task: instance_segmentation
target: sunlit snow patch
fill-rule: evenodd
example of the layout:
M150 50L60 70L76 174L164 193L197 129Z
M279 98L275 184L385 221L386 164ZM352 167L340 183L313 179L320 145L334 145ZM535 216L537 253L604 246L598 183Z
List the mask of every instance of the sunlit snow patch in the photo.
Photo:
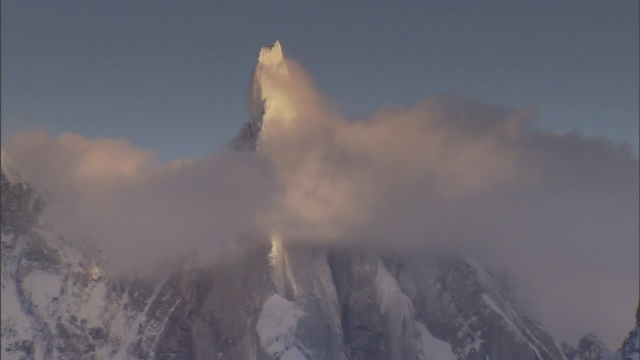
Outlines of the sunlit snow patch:
M274 294L264 302L256 327L262 349L271 357L275 359L300 360L305 360L306 358L295 346L295 338L294 333L297 323L304 313L296 304Z

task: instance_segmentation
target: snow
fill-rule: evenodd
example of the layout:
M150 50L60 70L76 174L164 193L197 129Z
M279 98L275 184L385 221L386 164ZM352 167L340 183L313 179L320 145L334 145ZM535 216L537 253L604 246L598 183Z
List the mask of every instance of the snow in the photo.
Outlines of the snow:
M87 320L87 322L90 326L100 326L102 322L98 320L106 306L106 302L105 300L107 292L106 284L103 282L99 282L94 285L92 289L88 292L89 294L88 298L82 303L82 307L79 308L77 314L78 318Z
M411 312L412 312L410 301L400 289L396 281L387 270L383 263L378 259L377 270L375 281L375 285L377 297L377 302L383 314L388 314L393 311L400 311L402 316L412 318Z
M152 349L157 349L158 343L160 339L159 335L163 333L165 329L167 323L171 315L179 304L181 300L178 300L171 308L168 313L168 314L163 320L159 327L156 331L154 335L156 336L153 342ZM154 355L153 352L152 355Z
M60 289L62 288L63 280L60 276L43 271L35 270L25 277L23 287L28 295L29 293L34 306L34 310L44 317L48 317L48 309L53 302L54 304L53 297L58 298L60 295Z
M514 333L519 335L522 340L528 344L531 349L536 355L539 359L543 358L540 353L538 348L533 345L522 333L520 330L513 322L496 304L485 292L482 296L482 300L494 311L503 318L505 322ZM551 355L550 353L526 327L524 327L530 337L540 344L541 348Z
M293 349L295 340L294 333L298 320L305 314L296 304L285 299L276 294L274 294L265 301L256 326L262 349L270 356L275 358L287 356L286 359L304 359L304 357L294 357L298 355L303 356L297 349Z
M8 350L9 346L12 342L24 339L31 339L36 340L30 320L25 315L18 299L15 284L11 281L2 280L2 290L0 293L1 299L1 321L2 327L1 350L0 357L4 359L10 359L12 355Z
M433 337L425 325L417 321L415 324L419 334L419 339L418 337L419 345L418 347L419 351L419 360L457 360L453 352L450 344L446 342Z
M132 310L123 310L126 305L129 301L128 292L120 302L120 307L115 307L115 312L113 315L113 319L110 324L110 331L117 339L116 343L119 343L116 348L117 354L109 356L111 358L124 359L129 357L128 353L132 345L138 342L140 339L150 335L153 342L150 347L152 350L156 348L158 337L164 330L169 317L178 305L180 301L173 304L167 315L157 327L143 328L150 306L155 302L166 282L168 278L164 278L154 289L145 306L144 310L139 313Z
M497 305L485 292L483 295L482 293L482 300L495 312L502 317L506 324L514 331L519 332L519 330L511 320Z
M280 360L309 360L296 348L292 348L287 350L281 355Z
M413 309L410 300L400 289L398 283L388 271L382 262L378 259L377 266L377 272L375 280L375 285L377 298L377 302L382 314L386 316L389 326L390 338L396 341L402 341L402 334L408 331L414 331L416 335L416 346L420 360L455 360L456 358L449 343L435 338L430 333L425 324L415 321L413 315Z
M110 325L110 332L116 336L113 336L116 343L121 342L120 346L116 346L117 353L112 355L114 359L123 359L127 358L128 347L136 341L136 333L137 327L142 320L137 319L132 325L126 312L117 312L115 319Z
M19 171L13 166L15 165L12 160L10 156L4 149L0 149L0 165L1 171L6 175L6 180L13 184L17 183L24 182L23 178L21 177Z

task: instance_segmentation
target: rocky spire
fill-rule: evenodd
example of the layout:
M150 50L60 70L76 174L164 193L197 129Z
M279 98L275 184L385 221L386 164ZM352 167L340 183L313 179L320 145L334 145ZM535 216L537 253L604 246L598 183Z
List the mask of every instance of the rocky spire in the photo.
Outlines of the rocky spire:
M233 148L237 150L256 151L258 134L264 132L263 127L267 127L274 122L280 122L285 123L291 120L295 113L293 103L290 98L290 90L291 86L289 73L280 42L276 41L270 46L262 47L259 51L251 82L248 101L248 106L250 121L245 124L232 144Z

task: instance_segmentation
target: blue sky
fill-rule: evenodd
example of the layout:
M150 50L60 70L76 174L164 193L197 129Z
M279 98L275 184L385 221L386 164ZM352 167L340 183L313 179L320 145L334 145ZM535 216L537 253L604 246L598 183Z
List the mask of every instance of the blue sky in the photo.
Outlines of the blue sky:
M18 130L31 126L43 127L54 134L69 131L91 136L126 138L137 146L156 149L160 160L204 155L225 146L247 119L246 96L251 72L259 47L280 39L286 54L306 66L322 92L348 116L366 116L388 105L410 105L424 98L444 92L454 92L513 109L527 107L535 109L537 126L555 131L578 130L588 135L603 135L632 144L634 153L638 153L639 110L638 1L479 1L396 1L261 1L257 5L247 1L46 1L3 0L1 13L2 87L1 125L3 139Z

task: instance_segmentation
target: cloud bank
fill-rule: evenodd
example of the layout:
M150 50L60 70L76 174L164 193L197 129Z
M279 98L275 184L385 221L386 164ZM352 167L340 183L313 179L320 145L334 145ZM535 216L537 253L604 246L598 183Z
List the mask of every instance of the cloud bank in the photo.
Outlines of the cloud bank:
M105 139L89 139L81 135L66 133L54 139L41 131L33 130L13 135L5 144L13 162L22 176L38 189L44 189L47 206L43 222L53 225L57 231L67 236L92 242L109 256L118 270L144 274L169 261L198 254L205 265L223 261L241 248L236 246L238 237L265 232L258 228L255 219L270 202L273 185L269 184L269 167L265 160L249 154L223 152L200 159L181 160L166 164L153 164L152 151L136 148L125 140Z
M478 256L484 261L511 269L517 281L526 287L519 293L537 307L538 316L556 334L574 341L589 329L597 331L613 348L633 325L633 314L638 301L639 165L629 146L603 138L587 138L576 132L558 134L535 129L532 110L511 111L453 94L430 97L411 107L384 108L369 119L346 119L325 102L299 64L287 59L290 80L279 89L296 108L287 112L287 120L264 123L257 153L219 152L204 158L156 164L152 152L118 139L92 139L68 133L53 137L37 129L14 134L3 144L17 170L38 189L46 189L48 204L45 221L56 225L59 232L94 242L124 270L144 272L164 262L196 254L201 264L212 264L232 258L248 244L241 239L266 239L275 234L289 241L336 244L356 244L379 250L447 248Z

